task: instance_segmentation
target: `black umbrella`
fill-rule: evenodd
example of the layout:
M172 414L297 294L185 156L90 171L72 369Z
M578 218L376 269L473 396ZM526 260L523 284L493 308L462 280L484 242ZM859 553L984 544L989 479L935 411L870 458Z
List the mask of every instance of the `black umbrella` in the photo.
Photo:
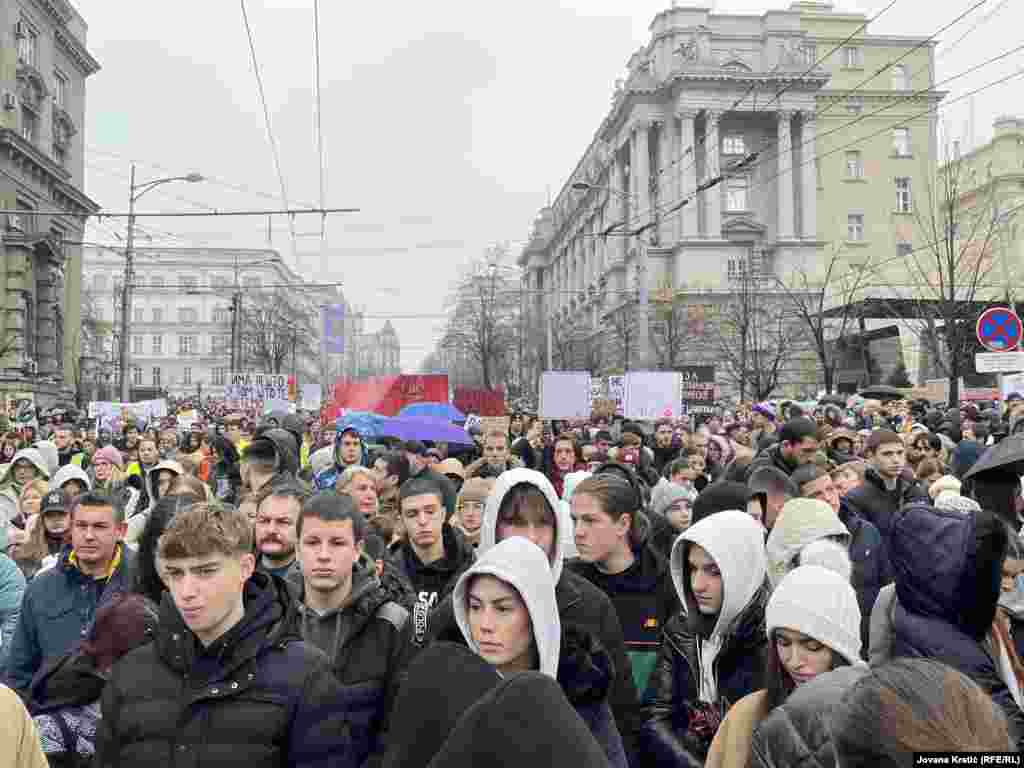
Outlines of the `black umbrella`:
M863 390L859 393L862 398L880 400L884 402L895 400L904 399L906 396L904 392L897 388L885 385L874 385Z
M964 476L964 480L974 477L982 473L995 470L1018 475L1024 475L1024 434L1015 434L1007 437L997 444L988 448L985 452Z

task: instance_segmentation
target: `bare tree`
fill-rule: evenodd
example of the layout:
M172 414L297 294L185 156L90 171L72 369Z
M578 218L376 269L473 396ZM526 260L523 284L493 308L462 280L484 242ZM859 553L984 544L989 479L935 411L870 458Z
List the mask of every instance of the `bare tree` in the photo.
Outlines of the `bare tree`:
M898 201L906 208L912 208L916 231L923 242L909 249L904 260L907 271L894 287L893 293L911 307L910 325L941 373L949 382L949 405L954 408L959 402L959 382L962 375L972 369L973 354L976 350L975 327L979 311L987 302L1010 298L1010 285L997 270L997 246L1000 232L1008 223L1008 217L1000 212L994 184L979 181L980 176L960 157L959 149L946 146L944 164L933 177L929 177L921 204L911 203L908 188L906 199Z
M71 377L77 407L83 408L88 401L94 385L98 362L103 355L105 340L112 334L113 325L100 319L97 298L89 287L83 285L81 289L81 301L80 326L73 331L71 341Z
M622 371L630 370L637 339L637 329L635 323L635 303L631 300L626 300L614 308L604 316L603 321L609 333L610 340L621 354L619 358L623 362Z
M807 332L823 375L825 392L832 393L835 388L836 371L851 331L851 324L857 319L855 298L867 280L868 270L865 266L849 267L847 261L841 258L842 247L834 248L821 273L798 267L787 281L777 276L772 277L785 299L789 310Z
M651 327L651 341L661 369L674 371L682 362L687 347L694 343L689 333L690 324L689 306L681 296L675 295L670 282L661 284L651 297L652 318Z
M748 393L757 401L769 396L778 386L787 360L792 353L799 329L780 301L765 286L765 280L751 262L745 260L740 264L731 295L719 310L717 321L709 324L715 348L720 361L719 372L724 380L737 387L741 401L746 399Z
M319 354L312 321L307 311L299 303L282 291L278 290L267 294L261 294L248 301L241 312L239 328L239 336L243 359L248 365L269 373L281 373L290 366L295 369L299 361L315 360Z

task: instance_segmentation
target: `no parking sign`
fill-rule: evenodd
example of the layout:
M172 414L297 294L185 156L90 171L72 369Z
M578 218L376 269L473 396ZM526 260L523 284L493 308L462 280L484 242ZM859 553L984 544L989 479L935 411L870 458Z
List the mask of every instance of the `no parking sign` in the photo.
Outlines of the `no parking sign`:
M1012 351L1020 345L1022 337L1022 325L1020 317L1012 309L1005 307L993 307L982 312L977 321L977 337L981 345L993 352L1001 352Z

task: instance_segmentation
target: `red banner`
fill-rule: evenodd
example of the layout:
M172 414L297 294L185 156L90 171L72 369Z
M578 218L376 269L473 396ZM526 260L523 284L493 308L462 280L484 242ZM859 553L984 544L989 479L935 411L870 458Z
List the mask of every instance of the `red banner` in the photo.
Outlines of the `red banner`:
M496 390L456 387L454 393L453 405L465 415L474 414L481 416L490 416L494 417L506 415L504 390L500 388Z
M402 375L358 380L338 380L335 385L333 399L323 415L330 419L337 417L339 409L373 412L385 416L395 416L404 406L419 402L448 402L448 375Z

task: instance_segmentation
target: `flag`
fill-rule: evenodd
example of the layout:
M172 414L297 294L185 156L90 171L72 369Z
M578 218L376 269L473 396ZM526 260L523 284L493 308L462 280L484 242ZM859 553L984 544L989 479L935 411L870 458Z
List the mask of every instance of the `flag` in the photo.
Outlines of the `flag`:
M343 354L345 350L345 304L333 304L323 307L323 335L326 354Z

